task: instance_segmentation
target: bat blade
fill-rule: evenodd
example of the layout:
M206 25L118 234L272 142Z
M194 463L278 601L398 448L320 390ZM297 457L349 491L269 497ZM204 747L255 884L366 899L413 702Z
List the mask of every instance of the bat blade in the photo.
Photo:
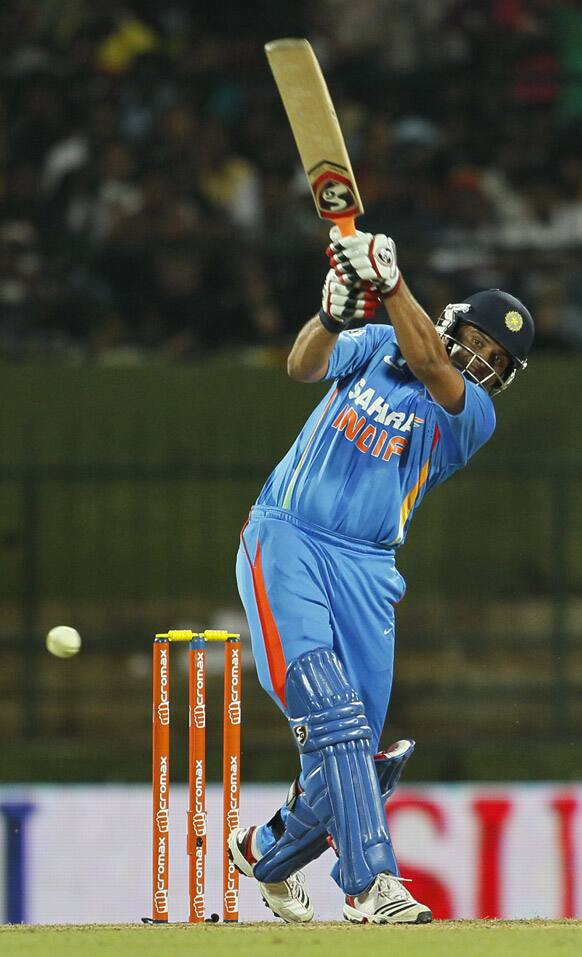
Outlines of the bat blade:
M278 39L265 44L265 52L287 114L297 147L312 193L319 217L338 224L343 235L355 232L355 217L364 211L344 140L326 82L312 47L306 39Z

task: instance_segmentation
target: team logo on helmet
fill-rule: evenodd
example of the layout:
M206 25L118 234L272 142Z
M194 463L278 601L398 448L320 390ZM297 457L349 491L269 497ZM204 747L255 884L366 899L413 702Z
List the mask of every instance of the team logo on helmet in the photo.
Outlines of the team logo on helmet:
M512 310L507 313L504 320L506 328L512 332L519 332L522 328L524 324L523 318L518 311Z

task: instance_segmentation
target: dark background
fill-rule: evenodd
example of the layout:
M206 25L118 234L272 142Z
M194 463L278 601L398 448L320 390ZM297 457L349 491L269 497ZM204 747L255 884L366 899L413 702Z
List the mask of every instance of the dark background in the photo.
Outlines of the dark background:
M582 594L580 355L582 340L582 6L576 2L409 0L195 4L7 0L0 8L0 351L2 379L0 473L0 717L4 731L0 752L4 780L146 780L149 773L150 641L154 631L173 627L244 627L233 575L239 529L262 483L322 392L287 380L284 359L296 330L317 309L325 268L326 229L316 215L261 45L278 36L308 36L317 50L341 119L366 209L362 224L394 236L407 281L432 315L479 288L500 286L525 299L539 330L529 369L497 403L499 431L467 471L436 492L417 518L398 561L410 587L398 614L397 680L384 744L408 734L420 741L409 778L446 780L579 778ZM296 760L286 727L256 684L247 645L244 733L246 779L281 779L294 774ZM44 632L60 622L78 626L85 642L79 657L59 662L44 651ZM176 765L185 776L185 671L176 661ZM219 661L211 667L211 707L221 710Z

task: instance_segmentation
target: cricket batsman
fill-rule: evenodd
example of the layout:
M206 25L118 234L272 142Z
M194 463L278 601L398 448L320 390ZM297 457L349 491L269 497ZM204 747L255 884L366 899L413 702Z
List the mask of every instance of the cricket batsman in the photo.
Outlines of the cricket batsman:
M264 486L242 532L237 561L237 583L250 628L253 651L260 683L287 718L300 758L301 771L284 804L266 824L233 830L228 845L237 869L258 881L261 896L276 915L289 922L311 921L313 911L300 869L332 846L338 856L332 875L344 893L343 917L354 923L428 923L433 918L429 907L416 901L400 875L383 808L415 743L401 740L386 752L377 753L391 692L395 635L394 610L406 586L396 567L395 554L406 538L411 519L427 493L456 472L491 438L495 428L494 397L505 390L524 367L535 335L532 317L521 301L496 288L477 292L462 303L449 304L435 324L413 297L399 271L394 241L381 234L358 233L344 238L334 226L327 252L331 267L324 284L321 311L300 330L288 359L289 376L305 383L331 380L330 388ZM370 319L383 301L390 324L370 324L349 331L349 321Z

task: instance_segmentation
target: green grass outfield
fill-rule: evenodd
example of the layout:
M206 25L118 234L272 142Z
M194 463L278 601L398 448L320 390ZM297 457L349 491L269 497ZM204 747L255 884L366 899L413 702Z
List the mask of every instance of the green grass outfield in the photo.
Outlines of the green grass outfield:
M228 927L219 925L193 927L183 924L164 926L0 926L0 954L4 957L25 957L29 955L46 955L52 957L115 955L121 957L251 957L329 957L369 957L373 954L393 953L407 957L488 957L494 955L517 957L546 957L554 952L562 957L582 955L582 921L481 921L439 922L431 925L394 927L354 926L341 923L317 923L301 926L266 923L249 923Z

